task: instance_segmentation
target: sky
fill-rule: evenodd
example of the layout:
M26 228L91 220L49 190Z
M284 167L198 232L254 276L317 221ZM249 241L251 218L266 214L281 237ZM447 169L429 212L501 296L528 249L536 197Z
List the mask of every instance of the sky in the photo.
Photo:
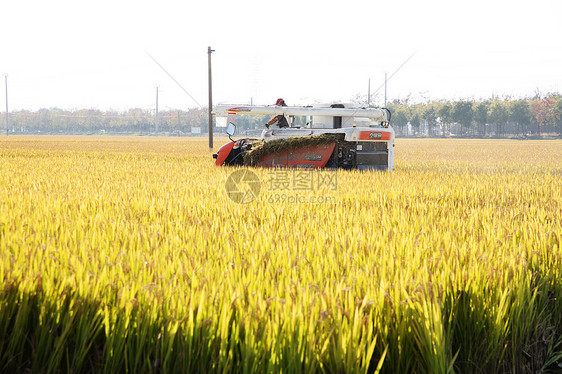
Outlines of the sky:
M308 1L288 0L277 2L245 0L233 1L110 0L82 1L50 0L4 0L0 12L0 74L7 74L9 111L58 107L67 110L86 108L125 110L132 108L154 109L158 89L160 110L187 109L208 106L208 47L212 46L213 103L271 105L281 96L290 105L308 105L316 103L349 102L357 95L366 95L370 84L371 94L384 84L385 72L389 77L407 60L387 83L388 100L411 98L415 102L434 100L480 99L495 96L523 97L562 91L562 0L511 1L477 0ZM0 85L0 111L5 112L5 82L3 78ZM384 105L384 87L376 92L373 104ZM168 73L164 72L150 56L154 58ZM170 75L184 88L179 88Z

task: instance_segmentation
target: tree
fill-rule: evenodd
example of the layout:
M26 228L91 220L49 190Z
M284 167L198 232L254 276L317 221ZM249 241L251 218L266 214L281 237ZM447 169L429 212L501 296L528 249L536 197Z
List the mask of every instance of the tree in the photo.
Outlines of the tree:
M459 101L454 104L452 108L451 115L453 121L459 123L464 129L464 133L467 135L473 119L472 102L468 101Z
M393 104L389 106L389 110L391 110L392 115L391 122L394 127L400 128L400 133L403 134L403 128L407 125L408 121L408 112L404 105L399 105Z
M451 105L447 103L446 103L439 109L438 113L440 122L443 126L443 135L445 135L445 133L450 133L448 126L451 122Z
M502 134L502 127L507 123L509 114L506 106L504 102L499 100L494 100L490 105L490 111L488 114L491 123L494 123L496 126L496 136L501 138Z
M525 134L524 128L530 125L531 119L531 113L528 102L524 100L511 101L509 107L509 120L516 124L518 128L518 132L521 134Z
M411 125L414 129L414 134L415 136L418 132L419 133L420 122L420 118L418 114L416 112L411 119L410 122Z
M475 105L473 117L475 122L477 124L479 135L485 137L486 135L486 126L488 122L488 114L490 103L486 100Z
M534 117L537 123L537 132L540 137L541 134L541 129L546 125L555 121L556 119L556 113L555 109L556 105L556 101L550 97L540 100L534 100L532 104L533 112Z
M558 124L558 133L559 137L562 137L562 96L558 94L555 98L556 104L554 109L556 114L556 120Z
M40 126L50 132L54 131L54 127L57 124L53 122L52 116L52 112L47 109L40 109L39 112L39 120Z
M426 107L422 114L422 118L426 121L429 129L429 136L433 136L435 132L434 130L436 125L437 125L437 115L435 109L433 105Z

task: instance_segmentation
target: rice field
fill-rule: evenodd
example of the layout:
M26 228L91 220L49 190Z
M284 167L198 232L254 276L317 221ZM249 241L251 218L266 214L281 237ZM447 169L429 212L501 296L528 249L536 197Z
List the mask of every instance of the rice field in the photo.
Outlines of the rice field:
M395 172L322 171L318 172L215 167L205 139L121 137L0 137L0 372L94 373L259 372L310 373L489 373L552 373L562 369L562 140L522 141L509 140L397 139ZM255 179L232 181L232 173L240 172ZM215 150L224 142L215 139Z

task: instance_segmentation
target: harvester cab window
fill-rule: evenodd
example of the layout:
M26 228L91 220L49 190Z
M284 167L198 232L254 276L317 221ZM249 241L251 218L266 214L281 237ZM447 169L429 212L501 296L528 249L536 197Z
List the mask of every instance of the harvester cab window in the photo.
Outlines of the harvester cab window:
M333 119L333 129L342 128L342 117L340 116L334 116ZM346 107L342 104L333 104L329 107L334 108L343 108Z
M333 117L333 128L336 129L341 128L342 126L342 118L341 116L335 117L337 116Z

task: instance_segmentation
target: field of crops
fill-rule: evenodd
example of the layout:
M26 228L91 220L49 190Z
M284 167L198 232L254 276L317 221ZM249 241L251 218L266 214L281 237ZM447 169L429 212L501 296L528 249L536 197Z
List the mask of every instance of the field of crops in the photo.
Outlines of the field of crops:
M215 168L205 139L90 137L4 137L0 137L0 372L130 372L245 372L330 373L383 372L388 373L503 372L532 373L562 370L562 140L523 141L507 140L397 139L395 172L296 172L283 170ZM242 169L254 177L253 182L228 184L229 176ZM233 201L242 194L244 205Z

